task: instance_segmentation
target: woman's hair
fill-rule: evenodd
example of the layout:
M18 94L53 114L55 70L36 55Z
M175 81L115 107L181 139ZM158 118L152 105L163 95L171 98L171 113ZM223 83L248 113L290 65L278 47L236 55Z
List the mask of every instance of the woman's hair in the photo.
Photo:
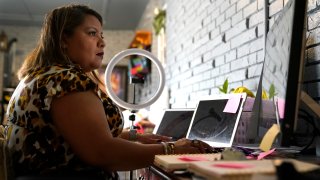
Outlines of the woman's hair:
M49 66L56 64L63 64L61 65L73 64L64 52L62 45L62 40L63 36L72 36L76 27L80 26L84 21L85 17L88 15L93 15L99 20L102 26L102 19L101 15L92 9L85 5L77 5L73 4L71 5L63 6L55 9L46 15L42 29L40 38L37 45L33 51L26 57L23 64L18 73L19 80L27 75L31 71L37 68ZM98 78L94 71L92 73L93 77Z

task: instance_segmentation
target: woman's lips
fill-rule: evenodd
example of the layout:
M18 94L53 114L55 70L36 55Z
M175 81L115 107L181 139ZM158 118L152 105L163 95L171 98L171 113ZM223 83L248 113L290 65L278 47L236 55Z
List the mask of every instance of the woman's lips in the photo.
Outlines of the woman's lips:
M102 51L101 53L97 53L96 55L102 57L103 57L104 53Z

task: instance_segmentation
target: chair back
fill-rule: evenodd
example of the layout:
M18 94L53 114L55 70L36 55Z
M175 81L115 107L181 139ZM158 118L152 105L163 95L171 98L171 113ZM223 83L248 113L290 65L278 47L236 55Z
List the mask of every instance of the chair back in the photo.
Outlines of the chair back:
M0 179L3 180L13 180L14 176L13 175L13 169L12 165L11 156L7 143L5 136L5 129L3 125L0 125Z

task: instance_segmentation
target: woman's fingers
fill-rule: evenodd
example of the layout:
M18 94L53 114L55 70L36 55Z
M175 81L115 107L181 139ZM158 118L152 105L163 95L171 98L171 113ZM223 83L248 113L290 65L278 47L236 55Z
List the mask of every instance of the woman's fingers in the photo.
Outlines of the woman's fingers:
M195 139L191 141L192 146L197 147L200 151L202 153L211 152L215 149L213 147L206 143L202 141Z

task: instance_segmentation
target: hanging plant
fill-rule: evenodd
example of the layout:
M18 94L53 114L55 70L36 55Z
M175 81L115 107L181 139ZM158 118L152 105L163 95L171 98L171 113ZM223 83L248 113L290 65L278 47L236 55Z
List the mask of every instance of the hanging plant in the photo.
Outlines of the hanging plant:
M156 35L160 35L159 34L161 30L161 29L165 29L165 22L166 16L166 12L167 11L163 10L160 9L158 14L155 15L157 16L155 16L153 21L153 25L155 32Z

